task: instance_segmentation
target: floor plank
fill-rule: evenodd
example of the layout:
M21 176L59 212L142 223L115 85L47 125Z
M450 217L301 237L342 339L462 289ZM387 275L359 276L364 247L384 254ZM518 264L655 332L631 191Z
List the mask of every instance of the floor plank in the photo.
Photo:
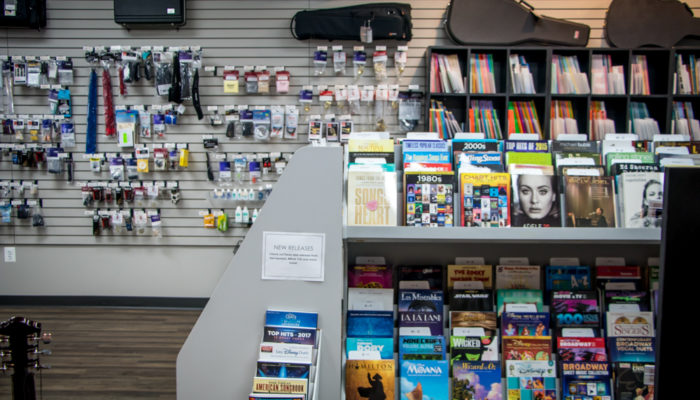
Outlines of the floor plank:
M42 399L39 393L43 390L43 400L68 400L175 399L175 366L177 354L202 310L184 309L134 309L90 307L0 307L0 322L12 316L22 316L41 323L43 330L53 334L53 343L42 348L52 350L52 355L42 358L43 363L51 365L51 369L42 371L42 376L36 378L38 399ZM9 375L0 377L0 400L11 400L11 383Z

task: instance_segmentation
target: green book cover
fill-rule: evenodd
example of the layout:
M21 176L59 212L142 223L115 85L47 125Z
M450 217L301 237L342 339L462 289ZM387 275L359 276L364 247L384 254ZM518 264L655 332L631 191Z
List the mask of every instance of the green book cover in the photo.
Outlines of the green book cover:
M515 164L545 165L552 165L552 157L551 153L531 152L506 152L506 165Z
M529 304L536 304L537 312L541 312L543 308L543 295L541 290L523 289L501 289L497 291L497 298L498 314L499 316L504 311L506 303Z

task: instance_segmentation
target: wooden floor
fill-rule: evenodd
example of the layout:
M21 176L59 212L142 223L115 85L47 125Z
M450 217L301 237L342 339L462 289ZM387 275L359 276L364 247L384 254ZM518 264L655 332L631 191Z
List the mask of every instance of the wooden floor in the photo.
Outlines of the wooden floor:
M202 310L156 309L132 309L85 307L0 307L0 322L12 316L22 316L41 323L44 331L53 333L53 343L42 347L51 350L53 354L42 358L43 363L51 365L51 369L43 370L43 377L36 379L38 399L52 400L153 399L175 399L175 370L177 354ZM11 399L10 374L0 377L0 400Z

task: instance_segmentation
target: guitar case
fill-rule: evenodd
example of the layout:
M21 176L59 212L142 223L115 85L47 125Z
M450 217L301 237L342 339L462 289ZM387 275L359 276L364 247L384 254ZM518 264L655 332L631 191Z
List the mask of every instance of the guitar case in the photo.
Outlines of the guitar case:
M455 43L462 45L511 45L527 43L533 43L572 46L586 46L589 38L590 27L586 25L549 17L536 15L533 7L523 1L517 2L513 0L452 0L448 7L445 27L448 35Z
M672 47L687 38L700 37L700 18L694 18L691 9L684 3L674 0L613 0L610 5L606 16L605 27L605 35L609 44L615 47L632 48L646 46Z
M590 32L590 27L586 25L549 17L535 15L533 7L523 1L517 2L513 0L451 0L447 10L447 20L445 26L449 38L460 45L512 45L526 43L534 43L573 46L586 46Z

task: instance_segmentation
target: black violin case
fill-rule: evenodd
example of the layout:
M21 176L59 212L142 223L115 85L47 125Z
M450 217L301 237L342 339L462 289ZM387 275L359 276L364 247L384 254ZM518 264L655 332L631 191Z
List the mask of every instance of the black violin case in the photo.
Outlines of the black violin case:
M511 45L529 43L533 43L570 46L586 46L589 38L590 27L586 25L535 14L533 7L523 1L518 2L511 0L452 0L447 10L447 20L445 26L448 36L456 43L462 45Z
M650 46L671 47L686 39L700 38L700 18L694 18L691 9L683 2L672 0L613 0L610 5L606 16L605 29L605 35L608 42L611 46L627 48Z

